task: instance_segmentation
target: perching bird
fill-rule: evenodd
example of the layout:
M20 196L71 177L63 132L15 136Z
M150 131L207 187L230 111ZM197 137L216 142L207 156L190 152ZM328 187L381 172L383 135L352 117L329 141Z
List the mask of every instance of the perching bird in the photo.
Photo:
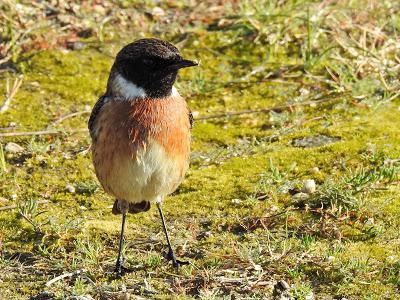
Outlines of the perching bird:
M190 148L190 131L193 120L192 115L185 101L179 94L174 86L179 69L198 65L194 61L183 59L176 47L166 41L151 38L138 40L124 47L117 55L109 76L106 93L98 100L93 109L88 124L92 141L92 155L96 174L104 190L116 198L112 210L113 214L122 214L122 224L116 268L117 275L121 275L126 269L123 265L121 255L126 217L128 213L137 213L150 210L150 202L155 202L159 211L169 250L167 256L175 267L185 263L176 259L170 241L161 206L164 198L169 194L175 191L182 181L188 168Z

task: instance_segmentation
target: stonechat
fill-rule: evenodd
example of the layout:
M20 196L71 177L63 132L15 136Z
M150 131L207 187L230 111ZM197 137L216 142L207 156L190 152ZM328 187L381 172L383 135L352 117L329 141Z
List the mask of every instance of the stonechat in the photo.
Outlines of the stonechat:
M192 115L185 101L174 87L179 69L198 65L197 63L183 58L175 46L165 41L153 38L138 40L125 46L117 55L109 76L106 93L99 98L92 111L88 124L92 142L92 157L97 177L105 191L116 198L112 210L112 214L122 214L122 224L116 268L117 275L121 275L127 270L123 265L122 252L125 224L127 213L136 213L148 211L152 202L157 205L168 246L167 259L171 260L174 267L187 263L177 260L172 248L162 209L163 198L175 191L182 181L189 165L190 143L190 132L193 121Z

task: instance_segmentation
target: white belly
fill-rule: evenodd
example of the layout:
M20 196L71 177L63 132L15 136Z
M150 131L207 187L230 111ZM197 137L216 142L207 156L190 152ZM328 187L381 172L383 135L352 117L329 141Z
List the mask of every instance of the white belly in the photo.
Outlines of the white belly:
M154 140L150 140L145 147L141 148L136 151L136 157L132 157L124 154L120 155L117 148L112 156L108 155L109 162L102 166L94 159L97 176L102 184L105 191L113 195L118 199L125 200L132 203L136 203L145 200L152 201L158 198L163 198L174 191L181 182L188 166L188 162L182 162L181 158L170 157L166 152L163 147ZM98 160L99 163L104 164L104 160Z

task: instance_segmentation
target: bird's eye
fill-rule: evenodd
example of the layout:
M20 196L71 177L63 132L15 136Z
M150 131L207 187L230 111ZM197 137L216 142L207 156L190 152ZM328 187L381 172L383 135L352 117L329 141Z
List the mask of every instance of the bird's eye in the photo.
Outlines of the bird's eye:
M143 63L147 66L151 67L152 66L155 64L154 60L146 58L144 58L143 61Z

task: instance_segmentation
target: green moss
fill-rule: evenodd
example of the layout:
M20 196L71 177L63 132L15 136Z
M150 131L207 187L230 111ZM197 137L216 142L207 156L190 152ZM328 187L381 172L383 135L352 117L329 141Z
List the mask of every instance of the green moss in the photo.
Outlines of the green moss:
M400 205L397 161L400 153L399 118L399 99L381 98L382 88L377 74L355 76L351 56L335 49L335 55L323 54L325 43L331 42L323 31L314 39L320 46L307 49L305 18L291 15L294 10L268 3L269 15L260 14L256 4L246 3L237 8L227 7L227 22L233 23L225 28L215 24L194 24L183 38L173 28L162 36L180 41L184 56L201 60L200 68L182 72L176 85L197 117L312 100L345 89L353 91L320 106L303 106L280 112L258 113L196 121L193 131L192 166L179 190L165 200L164 208L173 241L180 255L194 263L176 274L161 256L165 244L157 211L154 207L147 213L129 216L126 232L128 264L147 267L116 281L107 273L113 270L121 217L110 214L114 199L103 192L95 177L90 155L83 152L91 142L86 132L53 136L9 137L1 140L2 145L12 141L24 146L24 153L5 153L6 172L0 173L0 194L9 201L3 205L19 204L20 208L0 212L0 268L7 270L0 278L0 289L11 299L24 299L43 290L43 284L55 276L70 270L85 269L97 286L120 288L121 284L143 287L143 277L157 293L156 298L167 299L173 294L178 299L190 299L206 295L240 294L257 298L272 294L269 288L253 285L250 294L238 286L223 288L221 281L228 276L258 280L284 279L293 285L292 293L303 299L311 289L317 297L371 298L380 295L395 299L398 292L398 233ZM106 46L92 40L84 50L63 52L58 50L43 51L28 57L19 64L25 78L10 107L0 118L0 128L15 122L17 131L44 130L61 117L77 111L85 112L104 91L113 56L120 47L131 38L120 32L121 40L107 40ZM291 195L301 189L303 179L315 179L318 192L324 187L335 186L351 189L356 185L342 183L361 169L372 170L391 166L396 170L393 180L383 178L376 180L361 191L351 191L357 199L357 209L326 207L301 206ZM61 296L87 292L97 297L96 290L88 283L75 280L56 283L48 289ZM320 135L341 138L319 147L299 148L293 145L293 139ZM56 124L59 129L86 129L88 112ZM48 200L48 204L41 204L25 219L21 217L20 207L31 199L38 201ZM30 251L36 262L10 260L10 255ZM340 66L333 58L339 55L349 64ZM155 21L146 20L148 27L156 26ZM287 71L287 66L296 66L295 72ZM40 227L39 233L29 221ZM21 276L19 268L27 268ZM337 6L344 14L348 10Z

